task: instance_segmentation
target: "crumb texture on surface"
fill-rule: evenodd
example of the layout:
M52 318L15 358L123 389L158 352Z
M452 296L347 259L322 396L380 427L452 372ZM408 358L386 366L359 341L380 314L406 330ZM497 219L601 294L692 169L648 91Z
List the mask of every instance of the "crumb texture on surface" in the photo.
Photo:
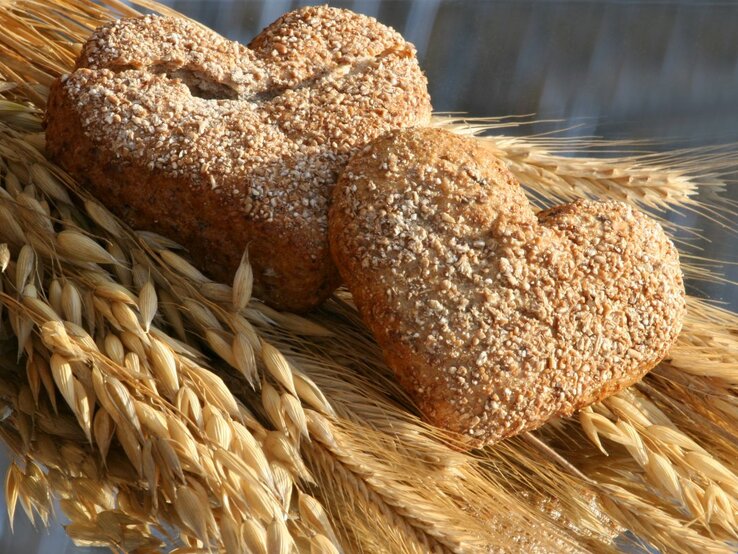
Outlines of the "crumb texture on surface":
M248 243L254 274L256 295L276 306L296 310L309 309L324 300L338 284L338 274L330 259L327 236L327 205L338 175L353 152L386 131L429 121L431 109L426 80L419 67L413 47L396 32L368 17L335 8L311 7L290 12L265 29L248 47L228 40L189 20L151 15L118 20L98 29L81 50L75 70L52 86L47 114L47 142L50 155L133 227L156 231L185 245L198 263L215 279L230 280Z
M480 446L539 426L554 416L570 414L637 381L664 357L680 331L685 311L685 294L677 251L658 223L624 203L582 200L535 214L521 187L499 161L486 150L482 142L431 129L409 129L380 138L351 160L335 191L330 220L330 239L334 257L359 309L383 349L387 361L430 422L465 436L468 444Z

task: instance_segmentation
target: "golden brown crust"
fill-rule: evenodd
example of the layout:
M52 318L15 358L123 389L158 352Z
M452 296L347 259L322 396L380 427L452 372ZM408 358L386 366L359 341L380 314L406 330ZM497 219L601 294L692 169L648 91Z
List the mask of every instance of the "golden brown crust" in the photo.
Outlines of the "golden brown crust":
M356 155L345 169L334 192L329 234L334 259L363 317L381 346L387 361L430 422L460 434L472 445L483 445L543 424L553 416L570 414L637 381L664 357L680 331L685 311L684 289L677 251L658 223L623 203L584 200L535 214L515 179L478 141L431 129L409 129L382 137Z
M262 32L247 49L185 19L150 16L118 20L97 30L83 48L75 71L59 80L51 89L47 115L47 145L50 155L132 226L156 231L185 245L198 263L215 279L230 280L247 244L254 273L256 295L275 306L298 311L309 309L323 301L338 284L338 274L330 259L327 237L327 207L337 175L355 149L391 129L427 122L431 113L425 80L411 47L399 34L370 18L334 8L312 7L290 12Z

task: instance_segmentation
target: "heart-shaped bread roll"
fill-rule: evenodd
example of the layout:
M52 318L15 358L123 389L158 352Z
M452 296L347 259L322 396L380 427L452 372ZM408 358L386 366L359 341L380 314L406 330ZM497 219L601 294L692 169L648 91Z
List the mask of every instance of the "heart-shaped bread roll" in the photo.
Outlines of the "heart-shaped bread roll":
M119 20L97 30L81 51L75 71L52 86L47 113L47 148L52 157L133 227L156 231L185 245L199 265L215 279L230 281L247 245L254 274L255 295L279 308L306 310L323 301L338 284L338 274L331 261L327 235L328 204L337 176L352 153L369 141L390 130L429 121L431 108L425 78L418 65L413 47L396 32L373 19L344 10L311 6L285 15L261 33L248 47L230 41L186 19L149 16Z
M354 157L338 181L330 216L330 239L334 258L361 314L383 350L387 362L430 422L459 434L472 446L483 445L539 426L554 416L566 416L639 380L664 357L680 331L685 311L685 295L677 251L658 223L624 203L582 200L535 214L519 184L479 141L432 129L398 131L382 137Z

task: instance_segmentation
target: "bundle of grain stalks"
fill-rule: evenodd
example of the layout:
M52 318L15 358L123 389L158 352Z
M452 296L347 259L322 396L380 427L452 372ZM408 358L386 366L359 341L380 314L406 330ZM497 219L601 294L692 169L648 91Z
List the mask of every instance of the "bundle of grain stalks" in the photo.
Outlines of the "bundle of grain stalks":
M215 283L203 275L175 242L149 232L131 230L46 158L41 121L50 82L71 68L81 44L100 23L136 12L118 1L64 0L52 3L14 0L0 5L0 286L2 438L16 456L6 478L6 498L11 522L18 502L30 518L49 522L55 498L71 521L66 530L77 543L130 552L224 550L231 552L578 552L615 550L612 539L634 537L669 552L731 552L738 535L738 315L692 297L682 334L666 360L642 382L569 418L482 450L465 452L449 437L423 423L381 359L381 353L360 320L347 293L340 291L319 310L304 317L275 311L251 296L252 276L246 257L230 283ZM721 220L730 215L704 200L724 186L722 175L731 170L729 151L706 151L600 157L576 156L585 148L626 148L620 144L564 141L549 137L521 139L492 134L481 139L504 161L541 205L589 195L625 200L665 217L670 209L694 210ZM470 122L438 117L435 124L472 136L510 124L495 120ZM720 279L683 241L686 274L695 279ZM139 6L164 13L170 10L145 0Z

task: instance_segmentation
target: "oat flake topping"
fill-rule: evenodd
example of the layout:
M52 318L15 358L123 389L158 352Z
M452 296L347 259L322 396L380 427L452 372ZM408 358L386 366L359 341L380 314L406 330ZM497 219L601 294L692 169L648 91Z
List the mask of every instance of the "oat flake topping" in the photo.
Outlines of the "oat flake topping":
M685 309L685 296L677 251L658 223L624 203L583 200L535 214L519 184L478 140L465 139L440 130L417 129L396 132L375 142L352 160L338 183L332 208L330 237L336 261L360 311L384 350L386 359L431 422L466 435L469 442L478 446L539 426L553 416L569 414L636 381L662 359L680 331Z

